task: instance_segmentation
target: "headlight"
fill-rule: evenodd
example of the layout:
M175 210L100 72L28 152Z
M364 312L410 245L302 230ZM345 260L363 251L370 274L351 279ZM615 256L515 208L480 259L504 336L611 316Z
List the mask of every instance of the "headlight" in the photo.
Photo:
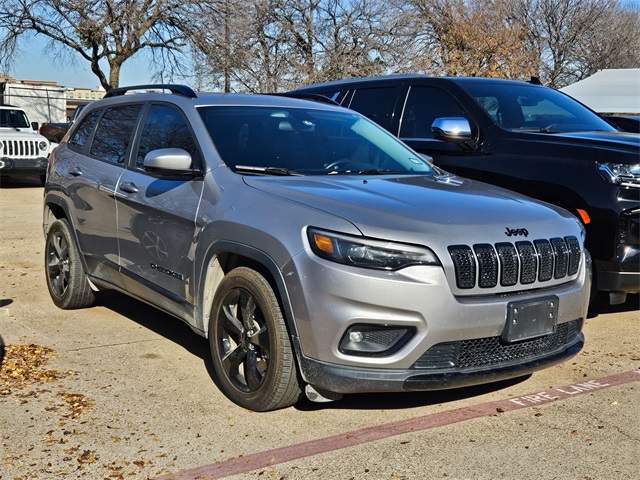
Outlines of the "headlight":
M632 186L636 187L640 186L640 164L626 164L604 163L597 163L598 169L602 177L610 183L615 185L628 186Z
M40 150L44 151L48 150L48 144L47 142L43 140L44 141L40 141L38 144Z
M441 265L434 253L426 247L353 236L324 231L313 228L309 228L307 232L311 247L315 254L325 259L343 264L366 268L392 271L413 265Z

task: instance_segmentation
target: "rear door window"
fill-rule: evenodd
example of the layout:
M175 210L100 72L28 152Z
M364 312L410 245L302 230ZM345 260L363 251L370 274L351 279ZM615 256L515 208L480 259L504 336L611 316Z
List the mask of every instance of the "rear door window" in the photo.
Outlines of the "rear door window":
M99 123L91 146L90 154L100 159L111 163L125 165L129 147L138 118L142 108L142 104L134 104L109 108L106 110Z
M362 114L384 128L390 131L397 92L396 87L383 87L379 88L362 88L355 90L350 103L345 106Z

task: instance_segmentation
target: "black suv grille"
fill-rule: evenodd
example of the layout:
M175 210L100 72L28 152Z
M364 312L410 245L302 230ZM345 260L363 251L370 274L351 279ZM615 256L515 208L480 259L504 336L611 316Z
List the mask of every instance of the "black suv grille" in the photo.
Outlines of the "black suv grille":
M537 280L542 282L574 275L578 272L581 252L577 237L569 236L564 238L540 239L531 241L520 241L515 243L481 244L477 244L472 247L465 245L450 246L448 249L454 264L457 288L470 289L477 285L481 288L493 288L499 284L504 287L514 286L519 283L523 285L532 284Z
M581 320L576 320L558 325L554 333L545 336L510 344L506 344L501 341L501 337L491 337L443 343L434 346L424 353L414 365L414 369L462 369L506 365L516 362L539 357L562 350L573 337L578 334L580 330Z

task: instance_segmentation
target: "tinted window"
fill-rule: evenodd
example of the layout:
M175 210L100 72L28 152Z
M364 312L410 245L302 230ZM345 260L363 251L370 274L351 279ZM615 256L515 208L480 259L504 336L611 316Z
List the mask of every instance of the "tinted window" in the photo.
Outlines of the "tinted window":
M179 148L188 152L191 156L195 164L199 164L199 154L192 134L186 122L179 111L171 107L163 105L152 105L146 118L141 137L136 162L137 168L143 168L144 157L149 152L156 149L169 148Z
M94 130L100 115L102 111L98 110L92 112L87 116L83 119L78 128L75 132L69 143L84 150L85 145L89 142L91 135Z
M453 96L447 92L438 88L428 87L411 87L407 99L401 121L400 137L405 138L433 138L431 127L432 123L436 118L447 117L462 117L469 118L465 111Z
M460 84L464 89L468 91L497 124L507 129L550 133L558 132L602 130L607 131L616 131L610 125L592 112L573 99L550 88L528 85Z
M391 126L392 114L395 103L396 89L393 87L385 87L383 88L373 88L357 89L354 93L348 108L355 110L385 128L389 130Z
M141 109L141 105L129 105L125 106L113 107L106 110L100 121L92 143L90 153L99 158L112 163L123 164L126 160L126 156L136 122Z

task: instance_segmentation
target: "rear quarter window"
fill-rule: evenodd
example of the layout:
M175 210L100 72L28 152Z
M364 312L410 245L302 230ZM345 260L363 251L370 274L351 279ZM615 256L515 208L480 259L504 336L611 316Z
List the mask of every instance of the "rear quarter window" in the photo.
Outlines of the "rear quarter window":
M97 124L99 118L103 110L95 110L85 117L78 126L70 140L69 144L81 150L85 148L89 142Z

